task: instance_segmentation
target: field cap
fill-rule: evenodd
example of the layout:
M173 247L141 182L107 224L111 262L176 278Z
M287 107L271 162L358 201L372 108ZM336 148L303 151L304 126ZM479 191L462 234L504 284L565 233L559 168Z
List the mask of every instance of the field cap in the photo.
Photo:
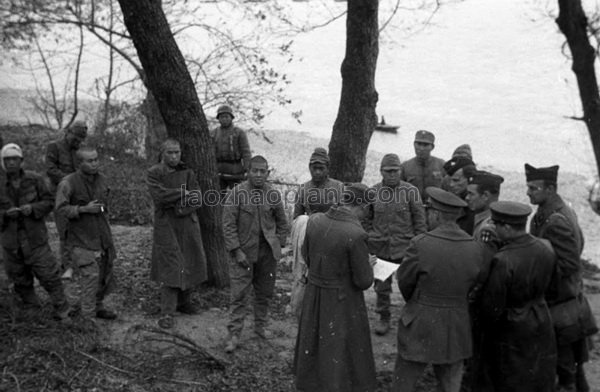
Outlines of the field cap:
M80 120L73 122L68 128L72 133L78 136L83 137L87 137L87 132L88 128L86 122L81 120Z
M342 198L342 204L359 205L369 204L369 189L370 189L367 185L360 183L345 183L344 186Z
M471 159L464 157L453 157L448 161L444 164L443 168L446 173L451 176L461 169L468 166L472 166L474 169L475 165Z
M427 187L425 191L429 197L430 203L430 207L443 212L456 213L460 212L461 208L467 207L467 203L463 200L457 196L452 193L443 190L437 187Z
M420 130L416 132L414 142L418 142L425 143L434 144L435 140L435 137L433 133L426 130Z
M499 188L500 184L504 182L504 178L498 175L485 171L475 171L468 179L468 183L470 184L483 185L495 187Z
M385 170L394 169L398 169L401 167L401 163L399 158L397 154L390 153L385 155L382 159L380 169Z
M526 181L544 180L556 184L559 167L559 165L556 165L548 167L536 168L526 163L524 166L525 167Z
M328 155L327 150L321 147L317 147L312 154L309 161L309 164L318 163L329 165L330 161L330 159Z
M491 218L494 222L519 225L527 223L527 219L533 210L527 205L521 203L510 201L498 201L490 204Z
M1 159L12 157L16 157L23 158L23 155L22 150L20 146L14 143L9 143L5 145L4 145L0 151L0 155Z
M458 157L462 157L467 158L471 160L473 159L472 155L472 151L470 145L468 144L462 144L455 149L452 155L452 158Z

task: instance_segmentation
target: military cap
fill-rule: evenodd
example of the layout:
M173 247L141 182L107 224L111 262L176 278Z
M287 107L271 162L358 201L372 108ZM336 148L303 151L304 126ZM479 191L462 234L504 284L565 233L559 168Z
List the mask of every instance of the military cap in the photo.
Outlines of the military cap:
M218 107L217 112L216 118L218 119L220 115L226 113L230 115L233 119L234 117L232 108L228 105L222 105Z
M497 187L499 188L502 182L503 184L504 178L498 175L485 171L475 171L468 179L468 184L484 185L488 186Z
M8 144L4 145L0 151L0 156L2 159L12 157L16 157L23 158L23 155L22 150L20 146L14 143L6 143Z
M527 223L527 217L531 214L532 210L528 205L521 203L510 201L498 201L490 203L491 218L494 222L521 225Z
M467 166L471 166L475 167L474 163L471 159L464 157L454 157L452 158L444 164L443 168L446 173L451 176L459 170Z
M557 178L559 166L556 165L549 167L536 168L526 163L524 166L525 167L526 181L544 180L550 182L555 183L557 182Z
M458 157L462 157L467 158L471 160L473 159L472 154L471 148L469 144L464 144L459 146L453 151L452 158Z
M342 204L359 205L369 204L369 188L367 185L360 183L345 183L344 185L342 199Z
M385 155L382 159L380 169L384 170L389 169L399 168L401 167L401 163L399 158L398 155L391 153Z
M74 134L81 137L86 137L88 128L86 122L81 120L80 120L73 122L68 128L68 130L72 132Z
M416 132L414 142L427 143L434 144L435 140L435 137L433 133L426 130L420 130Z
M429 198L431 208L444 212L448 212L453 213L459 212L461 208L467 207L467 203L463 200L457 196L451 193L436 187L427 187L425 191Z
M327 150L321 147L317 147L312 154L309 161L309 164L318 163L329 165L330 161L330 159L328 155Z

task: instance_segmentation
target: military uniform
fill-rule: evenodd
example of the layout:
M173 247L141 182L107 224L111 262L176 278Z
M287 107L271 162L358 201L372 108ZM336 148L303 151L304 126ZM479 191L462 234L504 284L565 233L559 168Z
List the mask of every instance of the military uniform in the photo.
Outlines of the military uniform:
M267 313L269 301L273 294L276 277L276 263L281 257L281 247L285 242L288 231L287 221L280 194L275 201L273 198L275 190L265 183L264 189L253 189L247 180L235 186L228 194L225 202L223 227L227 252L232 252L239 248L244 252L251 267L246 268L238 264L232 256L229 266L231 285L231 304L230 309L231 315L228 329L231 335L239 337L242 330L251 290L254 289L254 315L255 329L263 329L267 323Z
M40 305L34 290L34 276L38 279L40 283L48 293L56 311L59 313L67 311L68 306L60 277L58 266L48 243L47 231L45 222L45 218L53 209L53 197L41 176L34 172L21 170L18 176L18 186L4 175L2 179L3 183L0 189L0 239L3 248L5 268L8 277L14 284L15 291L20 297L25 305ZM31 213L26 216L22 213L15 217L10 217L6 213L11 207L19 207L26 204L31 205Z
M429 159L423 160L415 157L402 163L401 168L401 179L417 187L422 198L425 199L424 190L429 186L440 187L444 176L444 169L443 171L444 160L430 155Z
M104 311L103 300L114 286L113 265L116 254L106 211L95 214L79 213L79 207L84 206L94 200L106 206L108 202L109 189L104 176L100 173L93 175L84 174L80 169L66 176L59 184L56 197L56 212L67 220L66 235L66 243L72 250L74 273L73 295L77 297L81 304L82 313L87 316Z
M338 204L343 190L343 182L331 178L327 178L324 183L317 185L311 180L301 185L298 192L298 196L294 208L294 218L300 215L305 214L310 215L317 212L325 212L332 206Z
M397 272L398 284L403 296L407 302L402 310L398 327L398 350L392 391L397 392L413 391L417 380L427 364L433 364L435 373L445 392L457 392L460 388L464 360L472 355L471 324L468 305L468 296L476 286L482 282L482 269L484 254L482 245L465 233L454 222L446 221L427 233L421 234L412 239L402 263ZM456 214L467 205L456 196L437 188L427 188L432 201L431 208Z
M495 254L490 275L482 294L481 309L484 316L486 347L490 347L489 365L495 390L499 392L544 392L553 390L555 381L556 357L556 343L552 321L544 295L550 283L555 265L555 255L549 242L527 234L506 240L506 244ZM493 221L497 224L526 224L527 218L531 210L527 205L511 202L500 202L491 204Z

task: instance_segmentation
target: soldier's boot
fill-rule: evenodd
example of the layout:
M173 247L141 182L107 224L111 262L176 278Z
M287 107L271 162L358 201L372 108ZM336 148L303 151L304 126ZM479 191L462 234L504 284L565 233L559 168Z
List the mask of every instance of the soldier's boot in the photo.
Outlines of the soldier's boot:
M582 364L578 364L576 370L576 382L575 380L576 387L576 391L579 392L589 392L590 388L588 382L587 382L584 368Z
M390 328L390 320L386 318L381 318L377 323L377 324L374 329L375 333L378 335L383 336L387 334L389 332Z
M571 384L558 384L556 390L556 392L577 392L576 388L575 383Z
M19 286L15 285L15 291L19 296L22 302L25 309L37 308L41 307L41 302L35 291L33 287L27 287Z
M239 342L239 338L237 334L231 333L230 332L225 348L225 352L228 353L232 353L238 348Z
M176 310L181 313L191 315L198 314L199 312L198 308L192 304L191 297L191 290L181 290L178 294L178 304Z

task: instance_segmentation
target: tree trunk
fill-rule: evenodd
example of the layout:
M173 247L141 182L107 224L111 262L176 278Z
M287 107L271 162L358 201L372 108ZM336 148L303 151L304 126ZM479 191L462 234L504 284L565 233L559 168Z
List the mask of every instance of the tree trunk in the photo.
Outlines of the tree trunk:
M183 57L175 41L161 6L160 0L119 0L124 18L124 22L131 36L146 77L146 86L155 99L166 126L168 135L181 142L183 158L190 168L196 171L199 183L203 191L218 189L216 161L209 134L207 122ZM222 206L210 207L203 204L199 213L204 245L209 266L209 282L221 288L228 284L228 269L222 229Z
M561 31L565 35L573 60L572 69L576 76L583 109L584 120L590 136L596 160L597 172L600 176L600 96L594 66L596 52L589 42L588 33L588 22L581 4L581 0L559 0L559 15L556 21Z
M342 83L342 89L338 113L333 128L332 136L329 145L331 164L330 173L331 177L347 182L361 182L366 164L366 154L372 133L377 123L376 106L378 96L375 86L375 75L378 53L378 0L347 0L348 7L346 27L346 53L341 67Z

